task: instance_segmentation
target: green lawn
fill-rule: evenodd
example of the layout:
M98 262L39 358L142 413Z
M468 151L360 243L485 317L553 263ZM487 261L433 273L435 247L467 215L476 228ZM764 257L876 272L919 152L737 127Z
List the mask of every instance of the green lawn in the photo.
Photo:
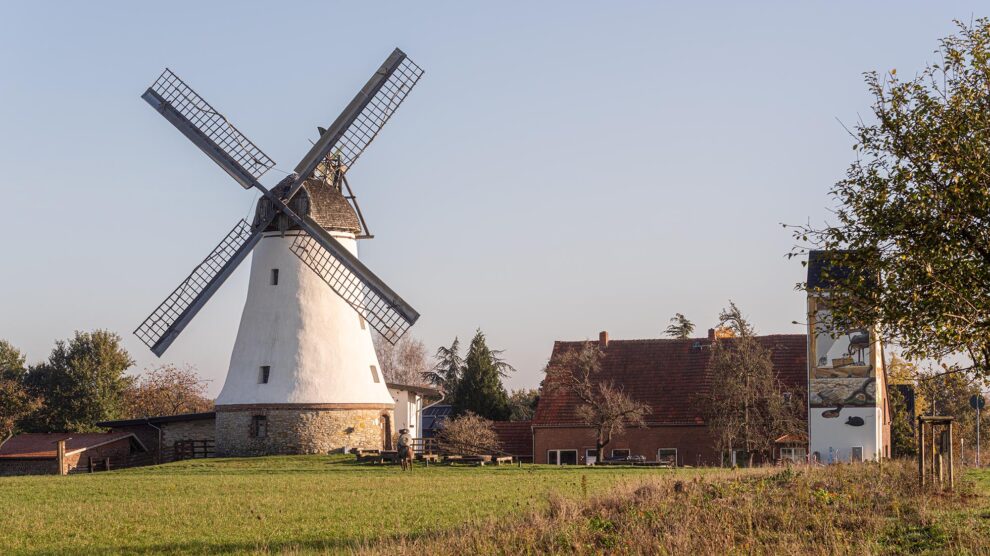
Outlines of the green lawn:
M0 552L33 554L74 552L78 554L117 553L303 551L344 551L366 540L415 536L497 516L522 514L524 509L545 506L549 496L581 497L627 481L658 475L695 474L703 471L532 466L474 467L433 466L402 474L396 466L355 465L351 456L299 456L183 462L154 467L63 477L0 477Z

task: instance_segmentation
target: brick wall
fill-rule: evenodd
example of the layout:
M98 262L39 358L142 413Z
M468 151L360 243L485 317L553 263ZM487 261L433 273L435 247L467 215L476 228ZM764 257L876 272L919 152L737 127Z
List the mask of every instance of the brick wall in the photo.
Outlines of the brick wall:
M262 407L231 410L218 408L216 420L216 455L221 456L234 456L284 454L326 454L348 448L383 449L382 415L386 414L392 420L392 410L372 409L280 409ZM262 438L251 437L252 418L257 415L266 416L266 435Z
M52 475L57 474L57 463L55 459L45 460L19 460L5 459L0 461L0 476L29 475Z
M65 461L67 473L88 472L90 458L96 461L100 462L98 469L103 470L102 463L106 458L110 458L111 462L111 469L126 467L130 453L130 439L124 438L108 444L66 456Z
M605 456L608 457L613 449L629 449L631 455L644 455L648 461L656 461L658 449L677 448L677 464L694 466L703 465L717 465L719 461L706 426L652 426L648 428L629 428L622 435L615 437L605 449ZM573 449L578 451L579 463L584 464L585 449L595 449L595 432L592 428L574 427L558 427L544 428L537 426L534 431L534 442L535 446L534 459L535 463L548 463L548 450L565 449Z

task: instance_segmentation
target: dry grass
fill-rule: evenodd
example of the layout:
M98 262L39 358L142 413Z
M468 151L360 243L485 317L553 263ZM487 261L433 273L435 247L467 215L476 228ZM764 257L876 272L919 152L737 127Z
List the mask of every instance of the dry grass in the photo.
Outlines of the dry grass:
M990 485L990 474L971 473L957 485L956 493L932 494L918 491L913 467L906 462L885 465L882 471L876 464L844 465L821 468L715 473L686 479L653 477L589 499L553 499L547 509L537 510L510 522L480 521L440 535L388 541L365 547L365 553L496 554L799 554L987 554L990 512L981 491Z

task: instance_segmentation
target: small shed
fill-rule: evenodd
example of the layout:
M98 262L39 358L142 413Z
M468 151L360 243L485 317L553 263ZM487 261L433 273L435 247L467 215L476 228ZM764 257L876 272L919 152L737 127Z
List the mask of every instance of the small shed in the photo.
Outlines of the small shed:
M0 445L0 475L25 475L64 474L86 471L105 470L133 466L136 459L147 453L147 447L132 433L26 433L10 437Z

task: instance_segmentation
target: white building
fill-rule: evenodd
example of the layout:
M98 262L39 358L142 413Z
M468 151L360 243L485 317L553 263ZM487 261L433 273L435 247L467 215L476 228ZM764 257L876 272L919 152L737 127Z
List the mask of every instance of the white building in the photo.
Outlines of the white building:
M438 390L428 387L408 385L393 383L388 383L387 387L395 405L394 414L395 430L409 429L411 437L422 438L422 411L423 407L441 398Z
M812 251L809 256L808 273L808 325L809 409L808 416L809 450L812 457L823 463L875 460L890 456L890 415L883 347L872 328L852 328L839 333L828 331L823 323L829 318L828 302L830 282L828 275L842 271L828 263L826 252Z

